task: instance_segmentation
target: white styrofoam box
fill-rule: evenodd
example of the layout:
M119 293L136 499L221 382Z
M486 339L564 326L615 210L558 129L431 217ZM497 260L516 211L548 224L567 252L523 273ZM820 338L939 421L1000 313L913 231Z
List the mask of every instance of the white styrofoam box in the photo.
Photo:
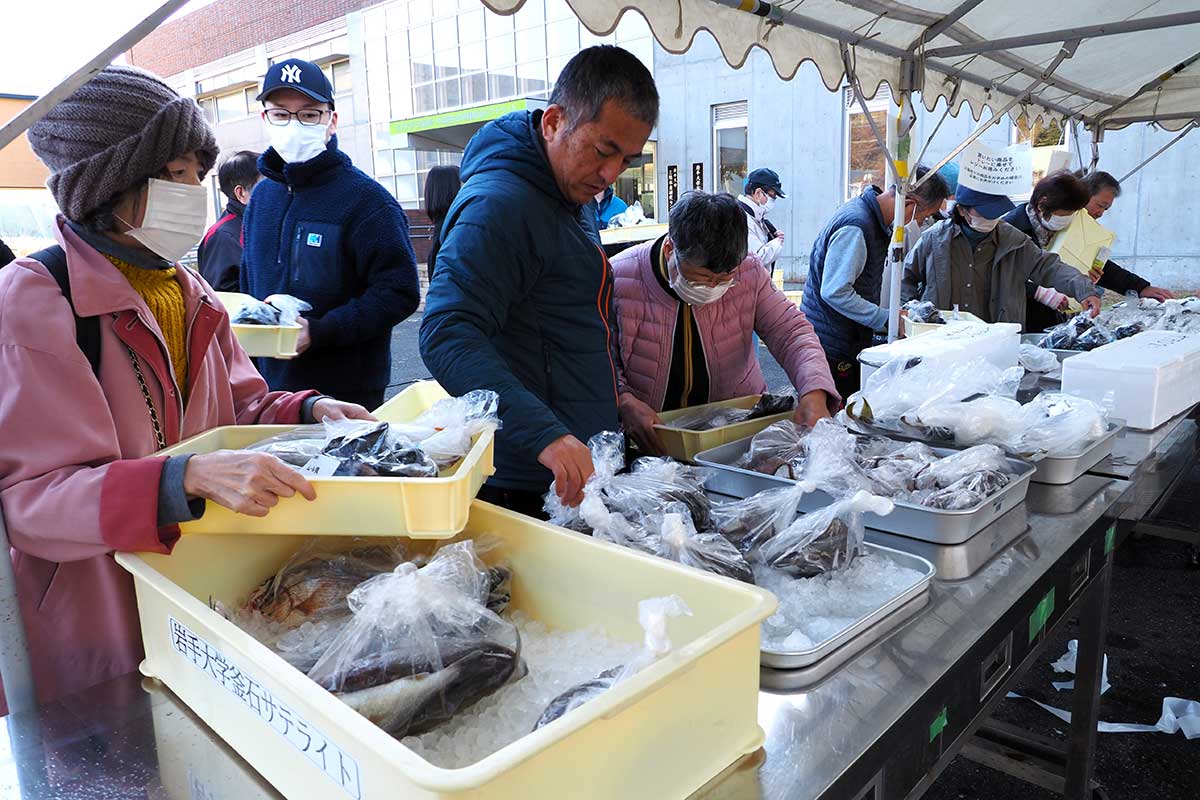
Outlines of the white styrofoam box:
M1142 430L1153 430L1200 400L1200 337L1165 331L1147 331L1065 360L1062 369L1062 392L1081 396L1110 407L1110 416L1125 420L1126 427Z
M1002 369L1017 365L1018 360L1021 326L1016 323L987 323L961 322L920 336L907 338L865 349L860 353L861 379L864 384L870 374L893 358L902 357L938 357L948 361L965 361L981 357Z

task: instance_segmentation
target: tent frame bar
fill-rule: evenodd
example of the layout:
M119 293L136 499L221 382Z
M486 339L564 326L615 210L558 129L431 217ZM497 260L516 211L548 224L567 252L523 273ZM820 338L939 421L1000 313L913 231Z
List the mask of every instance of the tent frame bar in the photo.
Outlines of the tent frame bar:
M943 58L986 53L1061 42L1076 39L1091 39L1106 36L1190 25L1200 23L1200 10L1138 19L1134 19L1041 33L995 39L973 43L953 45L927 50L926 56L932 58Z
M56 86L25 108L0 128L0 150L12 142L59 103L67 98L105 67L117 56L129 50L186 4L189 0L166 0L157 9L123 35L111 43L81 67Z
M1195 129L1200 126L1200 119L1194 119L1191 123L1180 131L1178 135L1136 166L1129 172L1120 178L1118 182L1123 183L1133 176L1143 168L1165 152Z
M1181 112L1170 114L1150 114L1125 117L1105 118L1101 119L1100 123L1109 128L1116 128L1135 123L1145 123L1189 121L1200 117L1200 110L1187 112Z
M923 44L932 40L946 31L985 0L965 0L961 4L944 16L937 22L926 28L909 46L909 51L914 51Z
M1200 60L1200 53L1197 53L1176 65L1168 71L1145 84L1132 94L1120 102L1095 115L1094 120L1102 122L1113 117L1115 112L1147 93L1160 87L1176 75Z
M912 56L912 52L901 47L887 44L863 34L849 31L830 24L759 0L756 11L744 11L742 0L710 0L710 2L746 13L750 13L833 39L844 45L859 47L903 60ZM994 80L940 62L932 63L926 57L925 66L950 78L961 79L1000 94L1024 99L1028 92L997 84ZM1076 111L1059 103L1033 98L1033 102L1066 118L1079 116Z
M955 158L990 127L1000 121L1006 115L1009 110L1021 102L1023 95L1011 99L1003 106L995 112L987 122L980 125L974 132L929 170L927 174L913 185L913 189L918 188L932 175ZM1038 86L1045 82L1056 69L1067 59L1073 56L1079 44L1078 40L1065 42L1055 58L1042 74L1026 88L1026 95Z

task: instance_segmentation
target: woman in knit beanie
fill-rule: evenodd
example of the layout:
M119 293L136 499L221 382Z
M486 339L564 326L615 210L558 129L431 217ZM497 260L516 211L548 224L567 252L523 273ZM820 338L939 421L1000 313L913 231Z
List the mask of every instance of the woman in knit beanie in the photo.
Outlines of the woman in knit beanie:
M198 106L146 71L111 65L46 114L27 134L34 150L53 172L47 184L62 212L55 227L59 245L0 268L0 491L39 697L44 702L136 669L143 653L131 580L108 554L115 550L169 553L179 535L179 524L199 517L207 499L246 514L262 516L283 497L315 498L313 488L299 473L270 456L227 451L195 456L157 457L154 452L215 427L236 424L293 424L326 418L371 418L364 409L309 392L271 392L233 336L228 315L201 278L176 263L198 240L205 228L207 203L202 181L218 155L215 139Z

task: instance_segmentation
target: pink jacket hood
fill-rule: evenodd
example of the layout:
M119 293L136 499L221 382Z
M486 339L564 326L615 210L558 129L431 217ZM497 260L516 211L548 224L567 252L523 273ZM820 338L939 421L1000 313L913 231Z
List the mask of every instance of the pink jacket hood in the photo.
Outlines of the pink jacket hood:
M97 376L76 343L73 316L55 281L41 263L24 257L0 270L0 492L40 697L44 702L135 669L143 656L131 579L110 556L114 550L168 553L179 535L178 527L157 528L159 482L165 458L152 456L157 447L145 398L136 378L130 351L138 361L169 445L219 425L298 422L305 393L271 392L233 336L228 315L207 283L184 267L176 270L187 310L189 369L186 406L173 376L159 327L144 301L110 262L75 234L59 217L56 235L65 252L76 313L100 318L100 368Z
M831 411L841 405L824 354L812 327L798 307L772 284L769 273L752 254L735 270L735 285L717 302L692 307L709 372L710 402L766 392L768 388L754 350L753 334L757 333L783 368L799 395L819 389L829 394ZM628 391L659 412L663 409L670 368L679 301L665 291L655 275L652 261L653 241L624 251L613 258L623 371L621 391Z

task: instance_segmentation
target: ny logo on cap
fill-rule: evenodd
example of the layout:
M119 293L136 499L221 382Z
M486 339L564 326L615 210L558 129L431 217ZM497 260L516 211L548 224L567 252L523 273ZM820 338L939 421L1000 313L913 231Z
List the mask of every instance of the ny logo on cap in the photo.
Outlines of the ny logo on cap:
M281 73L281 80L284 82L294 83L299 84L301 79L301 71L299 65L289 65L282 68Z

